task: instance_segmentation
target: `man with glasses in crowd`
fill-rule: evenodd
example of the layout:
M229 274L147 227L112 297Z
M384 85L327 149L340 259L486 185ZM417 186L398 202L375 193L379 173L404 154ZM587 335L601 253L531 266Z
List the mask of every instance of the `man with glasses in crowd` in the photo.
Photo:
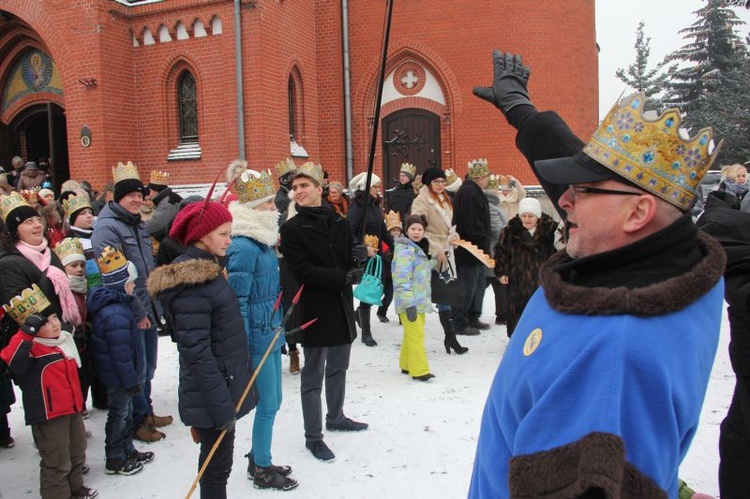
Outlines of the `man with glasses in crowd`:
M540 286L529 302L510 341L491 388L483 416L469 497L544 497L553 491L562 497L677 497L678 469L695 433L719 337L723 297L724 254L718 243L695 228L689 212L699 183L717 154L710 127L688 138L679 131L680 111L671 108L659 116L643 116L644 94L622 98L605 118L588 143L584 144L555 112L537 112L527 92L529 72L518 55L493 52L494 84L475 88L474 94L498 107L517 132L517 145L567 224L567 248L550 258L540 271Z

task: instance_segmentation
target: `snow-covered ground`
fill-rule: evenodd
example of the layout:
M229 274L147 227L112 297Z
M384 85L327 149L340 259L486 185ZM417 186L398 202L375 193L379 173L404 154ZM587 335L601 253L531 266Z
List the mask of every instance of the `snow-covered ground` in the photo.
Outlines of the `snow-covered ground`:
M437 314L428 315L426 344L431 368L436 378L426 383L414 381L399 372L398 354L402 331L391 309L391 323L381 324L373 314L373 334L379 345L372 349L357 340L353 345L345 409L347 416L370 423L369 431L354 434L326 433L324 439L337 456L333 463L318 462L305 447L299 395L299 376L288 375L286 357L283 385L285 399L276 421L273 448L274 463L291 465L300 487L287 493L289 497L378 499L461 498L467 494L482 410L490 384L508 341L503 326L496 326L476 337L459 337L462 344L471 350L462 356L445 354ZM153 386L156 414L173 414L176 423L166 428L167 439L153 444L140 444L138 448L155 452L157 458L140 473L129 477L104 475L104 427L107 411L93 410L86 424L93 434L88 443L88 461L92 469L86 477L86 484L99 490L101 498L161 498L184 497L196 475L198 449L177 414L177 350L168 337L161 337L159 364ZM679 474L696 490L718 496L717 474L719 425L729 404L735 381L727 358L728 326L725 314L720 344L698 433ZM13 408L10 417L16 447L0 450L0 495L6 499L38 496L38 461L29 429L24 426L20 401ZM238 422L235 446L235 463L228 489L230 498L272 493L254 490L245 475L247 461L242 457L249 451L253 413ZM491 290L486 294L483 321L493 321L494 304Z

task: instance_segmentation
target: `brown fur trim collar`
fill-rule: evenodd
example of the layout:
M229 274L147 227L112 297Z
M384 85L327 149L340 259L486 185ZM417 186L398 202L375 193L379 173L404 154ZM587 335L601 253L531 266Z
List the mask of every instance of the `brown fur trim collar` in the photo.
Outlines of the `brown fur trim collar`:
M147 288L149 295L154 296L163 291L179 286L192 286L201 284L212 281L221 275L222 269L216 262L204 259L193 259L156 268L150 275L147 282Z
M726 262L726 256L720 244L707 234L698 231L698 243L702 249L704 256L696 266L689 272L650 286L632 289L625 287L610 288L577 286L566 283L554 269L558 265L570 259L564 251L559 252L551 257L540 269L540 282L548 302L553 309L562 313L586 315L615 315L656 316L679 311L692 304L714 287L723 274Z

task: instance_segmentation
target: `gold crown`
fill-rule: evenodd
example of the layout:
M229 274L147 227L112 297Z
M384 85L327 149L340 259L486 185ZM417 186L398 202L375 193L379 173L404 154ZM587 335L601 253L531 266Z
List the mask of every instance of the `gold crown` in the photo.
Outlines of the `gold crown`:
M510 188L511 179L512 180L510 175L499 175L498 182L499 188L506 188L504 189Z
M650 119L643 116L646 99L645 94L637 93L618 100L607 115L584 148L584 153L614 172L660 198L684 210L690 207L695 198L698 185L718 154L721 143L712 149L714 134L711 127L701 129L694 138L681 135L679 128L681 120L680 110L676 108L667 109L657 119Z
M404 172L409 174L413 177L415 176L416 172L416 166L410 163L406 162L402 163L400 168L400 172Z
M168 172L156 170L152 170L150 174L150 183L158 185L168 185L169 183L170 173Z
M75 212L85 208L92 208L89 197L83 193L80 194L72 195L65 199L62 203L63 208L66 218L69 218Z
M278 178L289 172L297 169L296 165L291 158L286 158L285 160L280 162L275 165L275 171L277 178Z
M12 298L8 304L3 305L3 309L13 318L18 325L22 325L31 314L39 314L47 308L51 306L51 303L41 290L37 284L33 284L31 288L24 289L21 294Z
M119 182L123 180L132 179L140 180L139 172L137 168L132 162L129 161L125 164L119 161L117 166L112 168L114 183Z
M500 175L496 175L492 174L489 177L487 185L485 189L486 190L497 190L499 186L499 181Z
M446 185L450 185L454 183L454 182L458 180L458 176L452 168L448 168L450 169L445 170L446 180Z
M390 230L393 228L402 228L402 223L400 213L392 210L385 214L385 218L386 230Z
M266 197L275 195L275 189L272 176L267 171L261 171L259 176L255 176L253 171L244 170L234 181L234 187L240 203L245 203Z
M488 163L486 159L475 159L468 162L468 172L470 178L480 178L489 174Z
M101 273L104 274L108 274L118 270L126 266L129 263L123 253L119 250L114 249L107 245L102 251L101 256L96 260Z
M366 234L363 239L364 244L368 247L377 249L379 244L379 239L377 236L373 235Z
M303 175L314 179L318 184L322 184L323 178L323 173L321 164L316 164L312 162L307 162L297 169L296 176Z
M54 250L60 260L64 262L67 257L74 255L84 255L84 248L79 238L68 237L58 242Z
M0 211L2 215L3 222L6 222L9 214L15 209L22 206L30 206L27 200L19 193L14 191L9 194L0 196Z
M416 175L412 183L412 187L417 190L420 190L423 185L422 180L422 176L420 175Z

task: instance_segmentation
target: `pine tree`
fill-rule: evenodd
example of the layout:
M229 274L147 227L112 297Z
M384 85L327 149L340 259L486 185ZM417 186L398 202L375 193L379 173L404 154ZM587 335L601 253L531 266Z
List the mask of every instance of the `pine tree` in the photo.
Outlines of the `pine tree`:
M640 92L644 92L648 100L645 106L649 109L657 109L661 108L661 104L659 94L665 89L665 85L668 75L664 73L659 74L665 64L659 64L653 69L648 69L650 52L650 37L645 37L644 33L645 21L640 21L637 28L635 46L636 58L634 63L628 66L627 70L620 68L616 71L616 77L633 89Z

